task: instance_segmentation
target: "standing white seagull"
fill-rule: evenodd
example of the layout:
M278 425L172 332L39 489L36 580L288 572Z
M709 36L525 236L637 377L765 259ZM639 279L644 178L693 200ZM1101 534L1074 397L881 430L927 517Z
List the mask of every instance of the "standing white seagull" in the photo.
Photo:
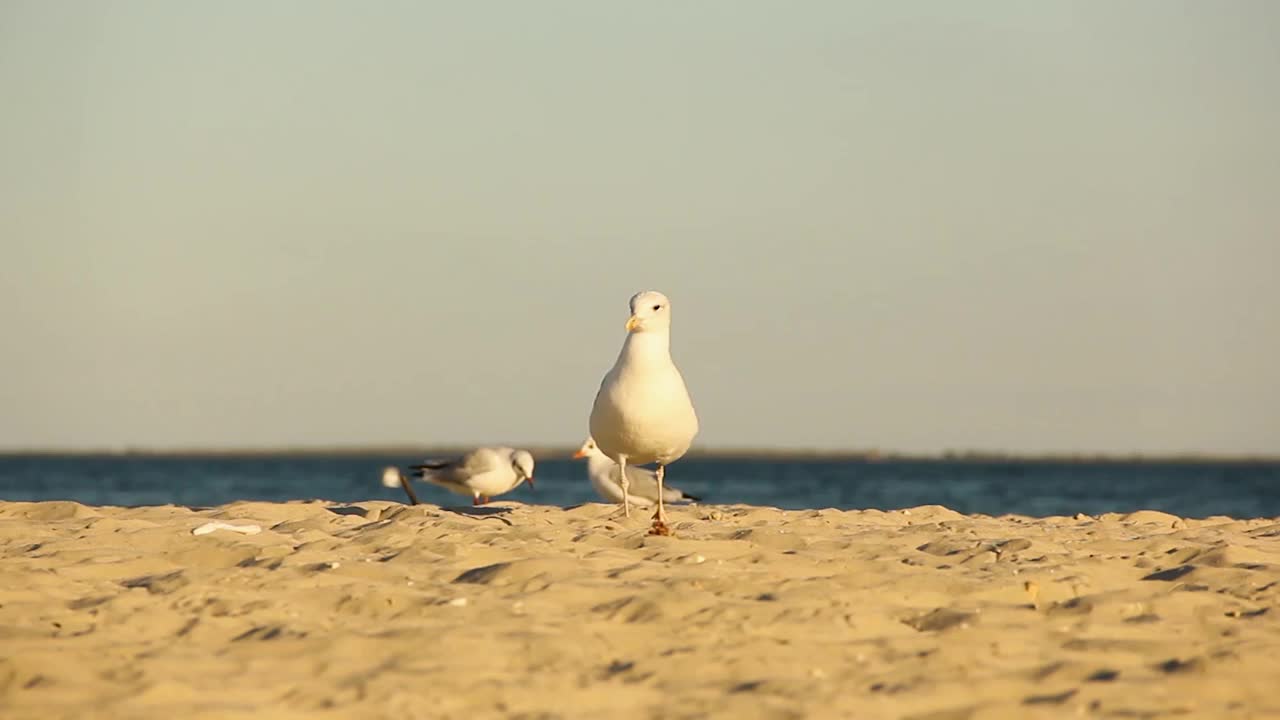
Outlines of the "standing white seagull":
M630 300L631 315L625 326L628 333L614 366L603 378L594 402L589 421L590 433L603 453L621 466L620 479L625 514L631 515L626 465L656 463L657 505L652 533L668 534L662 493L665 466L681 458L688 450L699 429L697 417L682 376L670 356L670 300L656 290L636 293Z

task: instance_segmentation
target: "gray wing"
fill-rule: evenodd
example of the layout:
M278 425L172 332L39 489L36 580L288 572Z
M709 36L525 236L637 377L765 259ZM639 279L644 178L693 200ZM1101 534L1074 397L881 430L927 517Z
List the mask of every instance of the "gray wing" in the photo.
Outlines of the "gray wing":
M626 468L629 485L629 492L647 498L656 502L658 494L656 471L638 466L630 466ZM679 489L664 482L663 502L677 502L683 500L700 501L697 497L688 495Z
M651 499L656 500L657 496L657 490L656 471L639 466L629 465L626 468L627 478L629 482L629 492L638 495ZM613 476L617 478L617 469L615 464Z
M469 478L497 468L500 464L497 452L489 448L479 448L461 456L442 460L428 460L416 465L410 466L414 476L423 479L441 484L464 487Z
M509 463L509 452L504 453L504 449L486 448L477 449L460 457L460 469L466 476L470 477L499 469L504 461Z

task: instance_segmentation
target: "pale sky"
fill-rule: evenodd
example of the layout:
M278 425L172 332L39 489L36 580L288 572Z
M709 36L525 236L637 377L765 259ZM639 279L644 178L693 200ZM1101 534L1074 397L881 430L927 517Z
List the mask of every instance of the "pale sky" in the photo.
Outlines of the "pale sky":
M1280 5L1269 0L1089 2L558 2L0 1L0 448L515 443L577 445L585 436L592 397L622 343L629 295L644 288L665 291L673 301L673 347L702 419L698 447L936 450L1280 452Z

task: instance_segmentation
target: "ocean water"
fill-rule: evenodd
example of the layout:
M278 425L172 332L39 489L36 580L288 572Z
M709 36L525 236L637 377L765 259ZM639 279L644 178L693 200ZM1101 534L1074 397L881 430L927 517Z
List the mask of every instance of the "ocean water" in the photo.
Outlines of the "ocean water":
M1089 463L897 461L687 458L669 467L667 482L710 503L737 503L784 508L893 509L938 503L964 513L1047 515L1095 514L1153 508L1183 516L1280 517L1280 463L1165 463L1119 462ZM0 500L70 500L97 505L216 505L238 500L281 501L319 499L346 502L375 499L404 500L403 490L384 488L380 480L383 467L419 461L412 457L149 457L145 456L41 457L0 457ZM597 500L582 461L547 458L537 464L535 489L523 486L500 499L565 506ZM422 502L451 505L467 504L470 500L418 482L416 490Z

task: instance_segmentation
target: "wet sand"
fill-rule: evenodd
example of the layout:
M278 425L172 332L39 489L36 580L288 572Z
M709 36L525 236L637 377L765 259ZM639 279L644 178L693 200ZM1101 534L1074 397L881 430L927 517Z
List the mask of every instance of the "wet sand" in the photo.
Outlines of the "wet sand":
M1179 519L1162 513L1044 518L966 516L935 506L899 511L789 511L743 506L684 506L670 512L676 537L649 537L644 513L624 521L617 506L593 504L567 509L502 502L480 508L411 507L382 501L345 505L322 503L238 503L210 509L89 507L68 502L0 503L0 718L372 718L815 717L952 719L1065 717L1280 717L1280 519ZM259 526L258 534L192 531L211 522Z

